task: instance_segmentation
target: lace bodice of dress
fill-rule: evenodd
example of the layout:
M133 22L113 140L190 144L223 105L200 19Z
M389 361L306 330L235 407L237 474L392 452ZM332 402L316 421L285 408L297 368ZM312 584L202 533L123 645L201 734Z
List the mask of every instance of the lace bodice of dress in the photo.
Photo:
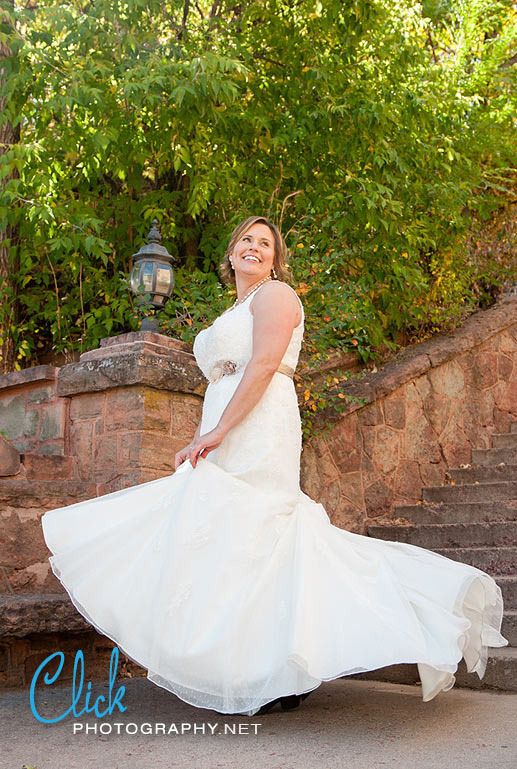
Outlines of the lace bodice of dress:
M216 383L223 373L236 373L242 371L252 357L253 347L253 315L250 309L250 302L260 288L255 291L243 302L233 309L228 310L218 317L211 326L200 331L195 338L193 350L197 362L205 377L212 383ZM303 306L300 301L302 316L299 325L294 328L291 339L281 362L295 369L297 364L304 331L304 315Z

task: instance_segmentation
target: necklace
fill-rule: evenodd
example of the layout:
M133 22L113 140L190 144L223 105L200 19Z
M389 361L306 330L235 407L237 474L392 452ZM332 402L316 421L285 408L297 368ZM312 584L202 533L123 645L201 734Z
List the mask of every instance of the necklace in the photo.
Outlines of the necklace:
M256 286L249 290L245 295L241 301L237 299L231 309L235 308L235 307L244 302L247 298L249 296L255 291L259 288L259 286L268 281L272 279L270 275L268 275L260 281L259 282Z

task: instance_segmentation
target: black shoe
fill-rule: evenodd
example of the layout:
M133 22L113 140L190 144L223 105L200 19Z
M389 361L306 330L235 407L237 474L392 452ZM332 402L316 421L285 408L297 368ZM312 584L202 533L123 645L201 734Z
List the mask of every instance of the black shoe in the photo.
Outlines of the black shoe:
M262 715L269 712L276 704L281 702L282 697L279 697L270 702L265 704L259 709L255 715Z
M293 695L285 696L280 698L282 710L286 711L295 709L300 706L301 700L301 695Z
M255 715L262 715L271 711L276 704L280 703L283 711L287 711L295 709L301 704L301 702L307 698L311 692L307 692L300 695L290 695L277 698L261 707Z

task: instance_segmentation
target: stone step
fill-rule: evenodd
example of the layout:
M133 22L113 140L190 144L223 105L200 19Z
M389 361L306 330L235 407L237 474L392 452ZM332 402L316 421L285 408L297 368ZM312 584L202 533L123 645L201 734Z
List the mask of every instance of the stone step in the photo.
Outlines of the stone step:
M8 594L0 595L0 620L1 636L7 636L24 637L34 633L50 633L68 631L75 632L93 629L92 627L76 609L66 592L61 594Z
M517 610L517 575L511 575L507 576L501 575L494 575L494 579L501 589L504 607L504 612Z
M416 524L457 523L465 523L501 520L517 520L517 500L513 501L487 502L429 503L414 505L398 506L395 512L396 516L402 517Z
M492 434L492 448L517 448L517 433L513 432L498 434Z
M511 647L517 647L517 610L506 611L506 606L503 613L503 619L501 629L502 635L508 640Z
M32 480L24 478L1 478L0 483L0 509L10 506L17 507L39 507L43 509L52 509L96 496L94 485L82 481L72 480Z
M502 463L509 465L517 465L517 448L494 448L490 449L472 449L472 466L496 466Z
M490 522L405 525L368 526L368 536L384 540L402 542L429 549L442 547L447 548L457 547L461 548L478 547L517 546L517 521L488 521Z
M77 459L73 456L47 455L26 453L21 455L21 457L25 471L25 477L30 480L56 480L60 481L69 480L78 480L77 469Z
M517 500L517 482L511 481L503 481L499 482L476 484L468 484L424 487L423 492L423 500L431 502L492 502L508 500Z
M512 422L510 426L510 432L513 433L517 433L517 422Z
M483 571L492 576L496 574L501 575L513 575L517 574L517 547L511 546L505 546L501 547L456 548L430 548L434 552L456 561L471 565Z
M451 480L455 481L456 484L481 483L507 481L517 481L517 464L513 465L502 465L453 469L448 470L448 475Z
M487 667L481 681L477 673L468 673L464 659L460 660L455 676L456 678L455 687L461 688L495 690L510 692L517 692L517 648L507 646L498 648L488 647ZM363 673L346 676L351 678L407 684L412 683L421 683L416 663L394 665ZM446 693L440 693L437 697L446 696Z

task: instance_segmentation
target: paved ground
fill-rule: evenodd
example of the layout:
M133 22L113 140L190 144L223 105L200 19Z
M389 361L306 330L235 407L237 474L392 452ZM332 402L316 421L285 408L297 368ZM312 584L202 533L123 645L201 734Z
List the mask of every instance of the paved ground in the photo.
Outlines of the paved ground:
M21 769L25 766L40 769L164 769L172 767L243 769L362 769L443 769L515 769L517 765L517 695L455 688L426 703L422 702L420 686L392 684L344 678L321 685L296 712L274 711L261 717L227 716L189 706L168 692L141 678L122 682L127 687L122 702L128 707L124 713L102 719L70 716L55 724L41 724L31 713L28 692L8 692L0 695L0 769ZM41 714L49 718L66 711L72 703L71 687L50 687L37 695L36 704ZM112 725L112 735L73 733L73 724ZM141 725L163 723L166 729L188 730L183 734L142 734ZM243 734L224 734L225 725L238 731L240 723ZM95 697L108 686L93 684ZM199 733L191 733L195 724Z

